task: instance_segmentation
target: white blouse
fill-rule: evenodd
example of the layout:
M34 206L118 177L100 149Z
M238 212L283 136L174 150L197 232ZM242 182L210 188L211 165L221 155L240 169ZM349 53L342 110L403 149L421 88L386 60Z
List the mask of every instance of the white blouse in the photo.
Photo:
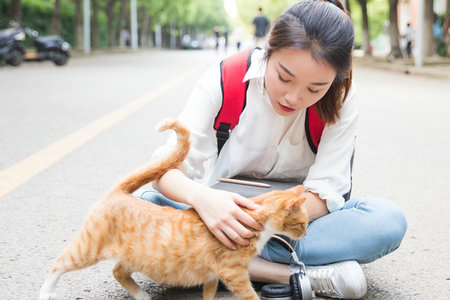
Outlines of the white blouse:
M256 178L291 180L303 182L306 190L316 193L325 201L330 212L340 209L344 203L343 195L351 189L350 164L355 142L358 114L356 104L355 90L353 86L340 112L340 119L334 124L325 126L316 156L311 150L305 134L305 110L299 111L290 116L280 116L273 109L264 86L264 76L266 64L263 50L255 50L252 55L250 67L244 79L249 81L246 106L240 117L239 122L232 131L218 158L216 132L213 127L215 119L221 106L222 100L219 64L213 66L205 73L195 86L179 119L191 132L191 147L188 157L180 168L186 176L209 185L214 185L219 177L232 177L238 175ZM173 133L165 146L160 147L154 154L153 158L165 153L175 146L176 137Z

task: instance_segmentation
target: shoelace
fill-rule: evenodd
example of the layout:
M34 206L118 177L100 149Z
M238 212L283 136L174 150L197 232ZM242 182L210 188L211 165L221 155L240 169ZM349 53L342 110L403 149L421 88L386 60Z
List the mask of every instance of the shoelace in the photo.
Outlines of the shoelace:
M330 293L334 291L334 288L331 279L332 276L334 271L331 269L323 268L325 269L319 269L307 270L307 275L311 281L311 285L313 286L314 290L317 294L325 294Z

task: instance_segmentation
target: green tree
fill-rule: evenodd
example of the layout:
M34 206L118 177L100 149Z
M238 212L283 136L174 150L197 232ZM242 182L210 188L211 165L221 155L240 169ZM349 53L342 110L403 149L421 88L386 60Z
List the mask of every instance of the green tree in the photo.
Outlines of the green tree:
M403 57L402 52L400 46L399 39L398 20L397 16L398 10L398 0L389 0L389 30L391 50L389 54L389 57L397 58L401 58Z
M367 8L367 4L368 0L358 0L358 2L361 8L362 15L362 19L363 39L362 48L363 48L365 55L371 55L370 37L369 26L369 22Z
M82 0L74 0L76 9L75 10L75 25L75 48L79 49L80 51L83 47L83 29L82 22L83 24L82 17L83 19L82 12Z
M90 1L91 5L91 43L93 48L99 48L100 46L100 40L99 19L99 8L98 1L100 0L92 0Z
M379 0L375 1L367 1L367 21L369 25L368 32L368 36L371 38L368 38L366 32L366 40L374 40L378 38L380 35L385 34L386 28L386 23L388 19L389 8L389 4L387 0ZM351 17L354 24L355 34L355 46L358 48L363 46L363 41L364 37L362 9L355 9L360 6L358 0L348 0L351 8ZM366 46L370 47L370 41L368 42Z
M433 0L427 0L429 1L425 1L425 5L424 9L425 9L424 15L425 13L424 32L424 56L427 57L434 55L435 51L433 33L434 16L433 7Z
M20 17L21 1L19 0L11 0L10 18L12 20L17 21L15 22L20 22Z
M140 23L141 43L148 44L153 31L155 24L160 24L162 28L163 40L163 46L170 47L170 39L176 38L178 46L182 34L185 32L195 33L200 32L211 32L213 27L217 25L222 26L227 26L227 19L223 4L223 0L175 0L171 1L159 0L146 1L142 0L138 2L141 19Z
M23 0L19 1L13 0L0 0L0 28L7 27L11 16L17 14L19 19L15 18L15 20L20 20L20 23L26 26L38 31L40 35L47 35L51 33L52 23L54 12L55 0ZM60 20L55 23L56 28L59 26L55 33L59 33L73 45L75 39L74 24L74 3L70 0L58 0L60 17L55 17ZM29 38L26 42L27 47L33 46ZM17 9L16 3L20 3L19 12L12 12ZM60 25L56 24L60 21Z
M53 10L52 19L50 30L50 34L55 35L60 33L61 27L61 0L55 0L54 2L54 6Z
M344 6L350 15L351 12L351 9L350 0L344 0L343 2Z
M155 24L159 22L164 28L165 32L166 46L171 36L179 40L181 35L187 31L194 32L211 32L214 25L227 26L228 20L223 5L223 0L138 0L139 17L138 15L140 40L141 44L152 45ZM83 0L0 0L0 27L7 27L11 16L20 21L25 25L37 30L42 36L51 33L59 33L73 45L80 49L82 44L82 25L83 17L82 12ZM118 45L117 39L123 29L129 29L129 12L130 0L90 0L91 8L91 28L92 48Z
M239 13L237 24L245 28L250 32L252 29L252 22L254 18L258 13L258 8L261 7L265 16L272 22L288 7L298 1L292 0L277 0L279 1L271 0L236 0L236 3Z
M115 12L115 6L117 2L117 0L106 0L105 6L105 10L107 21L108 42L108 47L113 47L115 44L115 30L114 26Z
M118 27L119 33L119 43L121 47L125 47L125 39L123 34L124 30L129 30L129 17L128 19L129 13L129 1L127 0L121 0L120 7L120 15Z

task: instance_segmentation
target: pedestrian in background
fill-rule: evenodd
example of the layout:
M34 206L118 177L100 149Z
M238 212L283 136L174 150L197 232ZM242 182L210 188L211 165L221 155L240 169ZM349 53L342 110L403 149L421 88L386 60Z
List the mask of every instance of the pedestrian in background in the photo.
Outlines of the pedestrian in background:
M242 45L243 28L238 26L234 28L233 33L234 40L236 41L236 47L238 51L239 51Z
M131 36L130 38L130 33L127 29L123 29L121 32L121 44L126 47L129 47L131 43L130 44Z
M305 204L310 222L306 236L299 240L288 240L299 258L306 266L306 271L316 295L336 298L353 299L363 297L367 290L367 282L360 264L370 263L398 249L406 231L406 219L401 209L391 201L371 196L348 198L344 196L351 191L351 168L358 122L357 92L353 84L351 58L354 40L353 24L340 1L304 0L289 7L275 22L270 32L266 49L254 49L250 57L251 64L242 80L249 83L246 92L246 106L219 154L214 123L222 104L221 63L213 65L197 83L178 119L191 131L191 148L187 158L180 167L169 171L153 183L154 191L145 191L139 197L155 204L169 206L179 209L194 208L211 232L227 247L235 249L235 243L246 246L253 234L248 228L262 230L262 226L238 207L256 208L252 201L237 194L210 188L221 177L245 176L255 178L303 181ZM269 241L249 265L249 274L253 281L289 284L291 253L275 242ZM305 126L307 109L314 106L325 123L319 146L315 151L310 147ZM161 157L172 150L177 138L173 134L167 144L156 150L152 158Z
M224 39L224 45L225 51L227 51L229 43L229 33L228 28L225 28L223 33Z
M270 23L266 16L263 15L263 12L261 6L258 10L259 12L258 16L255 17L252 22L254 29L255 45L259 47L264 48L265 44L265 38L270 25Z
M216 41L215 45L215 49L218 50L220 41L220 27L218 26L217 25L214 29L215 43Z
M406 50L405 48L408 57L409 59L412 55L412 47L414 36L414 31L410 23L407 23L407 27L403 36L406 41Z

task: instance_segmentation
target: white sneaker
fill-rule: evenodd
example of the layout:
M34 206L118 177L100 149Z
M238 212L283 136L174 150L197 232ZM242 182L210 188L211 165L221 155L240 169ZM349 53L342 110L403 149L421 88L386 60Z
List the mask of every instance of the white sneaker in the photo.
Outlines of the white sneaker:
M360 265L356 261L352 260L350 261L346 261L320 266L306 266L306 273L310 280L312 288L316 296L322 296L343 299L358 299L364 296L367 291L367 284L365 276Z

